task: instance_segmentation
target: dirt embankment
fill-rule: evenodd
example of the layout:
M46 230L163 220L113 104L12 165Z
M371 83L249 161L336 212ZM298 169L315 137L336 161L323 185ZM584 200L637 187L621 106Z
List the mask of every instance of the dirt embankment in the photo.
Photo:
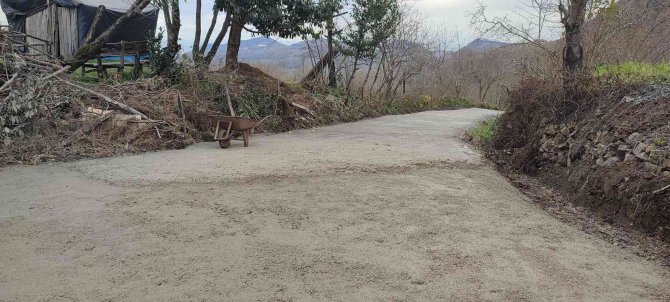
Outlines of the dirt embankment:
M586 88L572 101L561 100L560 86L538 82L528 82L526 86L512 94L512 109L503 116L493 145L495 158L503 169L522 171L537 177L544 185L557 190L573 205L591 210L588 216L621 228L640 231L661 242L667 248L670 240L670 147L667 143L670 138L670 88L666 86L603 86L596 84Z

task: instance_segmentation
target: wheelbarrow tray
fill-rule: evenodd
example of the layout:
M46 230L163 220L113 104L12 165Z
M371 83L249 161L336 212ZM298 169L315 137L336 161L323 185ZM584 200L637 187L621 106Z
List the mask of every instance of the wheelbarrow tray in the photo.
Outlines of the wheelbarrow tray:
M245 148L248 147L250 131L259 124L254 120L245 118L228 116L218 115L211 116L216 124L216 130L214 140L218 141L220 146L225 149L230 146L230 141L237 138L241 135L243 138Z
M224 123L224 125L227 123L232 123L231 130L237 131L241 131L251 129L256 127L257 123L255 120L239 117L216 115L212 116L212 117L216 123Z

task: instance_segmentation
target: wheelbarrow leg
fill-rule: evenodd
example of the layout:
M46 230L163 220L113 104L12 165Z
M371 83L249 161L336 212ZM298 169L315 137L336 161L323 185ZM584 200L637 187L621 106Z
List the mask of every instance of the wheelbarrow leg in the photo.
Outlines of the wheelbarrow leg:
M249 143L249 134L250 130L248 129L243 131L243 135L244 147L248 147Z
M222 133L222 135L219 135L221 121L220 120L217 124L215 135L215 139L218 140L219 144L221 148L226 149L230 146L231 134L232 122L228 122L224 121L222 122L229 124L227 125L225 133Z

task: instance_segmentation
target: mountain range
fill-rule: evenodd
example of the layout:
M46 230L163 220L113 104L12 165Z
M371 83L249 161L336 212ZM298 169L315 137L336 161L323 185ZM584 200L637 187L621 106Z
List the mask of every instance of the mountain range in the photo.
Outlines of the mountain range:
M309 54L310 49L315 52L320 52L322 56L326 51L326 44L325 40L310 40L308 48L308 42L302 41L290 44L285 44L274 39L265 37L259 37L241 41L239 57L240 61L248 63L278 66L289 72L311 67L312 65ZM482 39L476 39L458 51L482 52L506 46L511 44L497 41ZM227 46L226 43L219 48L214 60L216 62L222 62L225 57Z

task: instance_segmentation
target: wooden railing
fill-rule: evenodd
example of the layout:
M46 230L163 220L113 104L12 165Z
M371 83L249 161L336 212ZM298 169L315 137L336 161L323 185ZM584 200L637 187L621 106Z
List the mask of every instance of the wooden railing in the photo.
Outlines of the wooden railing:
M142 61L141 55L147 52L147 41L120 41L122 42L111 43L107 43L97 56L95 63L87 63L83 65L81 69L82 75L91 72L97 72L98 78L101 79L105 79L109 77L107 69L117 69L117 80L123 80L123 73L126 66L133 67L133 74L134 78L138 78L142 76L143 67L146 61ZM102 59L106 57L118 57L118 62L104 63ZM129 62L125 61L127 56L132 56L133 60ZM90 71L86 69L90 67Z
M0 25L0 29L6 33L5 37L9 43L10 42L13 48L13 51L20 52L27 56L39 57L42 56L51 59L55 59L53 55L53 42L34 36L20 32L12 31L8 25ZM29 43L28 39L36 40L39 43Z

